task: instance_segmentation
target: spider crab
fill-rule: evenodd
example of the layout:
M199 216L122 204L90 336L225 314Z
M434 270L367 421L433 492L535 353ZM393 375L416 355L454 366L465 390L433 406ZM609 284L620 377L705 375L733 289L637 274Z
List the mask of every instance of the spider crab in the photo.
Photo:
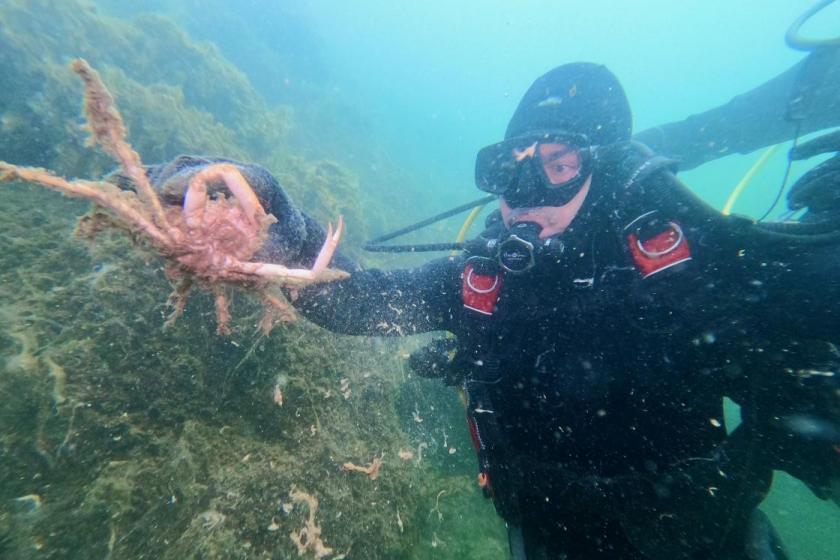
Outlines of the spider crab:
M126 130L113 98L96 72L81 58L71 64L85 85L85 113L91 134L89 144L98 144L119 163L124 173L133 183L134 191L124 190L106 181L67 180L40 168L19 167L0 161L0 181L23 181L41 185L69 196L89 199L107 212L86 217L82 224L94 232L107 226L130 230L147 240L165 259L166 274L175 287L169 301L174 310L168 321L172 321L182 313L189 293L195 284L214 294L219 334L229 334L228 287L240 288L256 294L264 301L265 311L260 327L267 333L276 320L290 320L295 316L291 306L281 293L273 288L284 286L294 289L312 283L336 280L350 276L345 272L327 268L340 239L344 223L340 217L335 231L330 223L324 244L311 269L296 269L277 264L250 260L268 239L268 227L277 220L265 211L251 186L234 164L218 163L205 167L192 176L186 189L182 206L164 206L147 176L139 156L126 141ZM208 188L212 185L223 185L232 196L208 197Z

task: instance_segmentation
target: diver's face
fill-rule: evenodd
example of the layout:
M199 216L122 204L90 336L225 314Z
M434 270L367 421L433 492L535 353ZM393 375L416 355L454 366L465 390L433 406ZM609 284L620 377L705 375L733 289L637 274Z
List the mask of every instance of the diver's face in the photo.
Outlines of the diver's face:
M500 207L504 224L508 229L513 224L521 222L532 222L538 224L542 229L538 237L545 239L563 233L569 226L578 213L588 193L592 178L590 174L574 197L567 204L560 206L547 206L512 208L506 203L503 197L500 198ZM550 169L546 169L546 174L550 179L550 174L554 174L558 179L567 176L572 177L579 172L579 167L575 169L572 161L568 160L565 155L558 150L555 154L554 163ZM543 161L549 161L548 157ZM568 178L562 182L568 182Z
M483 148L477 152L475 178L477 187L481 190L501 196L509 208L520 208L544 206L566 206L577 195L591 172L593 151L591 143L585 135L571 133L561 130L548 131L537 131L509 138Z
M555 188L561 188L579 176L581 169L581 156L578 150L565 144L555 143L538 143L538 149L540 162L544 171L547 184Z

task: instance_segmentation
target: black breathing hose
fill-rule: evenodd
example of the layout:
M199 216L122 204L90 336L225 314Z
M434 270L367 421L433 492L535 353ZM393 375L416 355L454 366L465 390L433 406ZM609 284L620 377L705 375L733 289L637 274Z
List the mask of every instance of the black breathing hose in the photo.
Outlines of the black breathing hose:
M382 245L387 241L422 228L489 202L496 199L496 195L489 195L444 212L389 233L375 238L362 245L363 250L371 252L421 252L455 250L462 250L464 243L439 243L396 245Z

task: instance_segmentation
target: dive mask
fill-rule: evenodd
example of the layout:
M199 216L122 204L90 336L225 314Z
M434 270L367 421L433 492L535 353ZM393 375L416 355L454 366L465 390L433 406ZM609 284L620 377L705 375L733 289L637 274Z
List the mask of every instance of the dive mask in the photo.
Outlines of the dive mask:
M511 208L550 206L564 206L579 192L591 172L592 148L586 136L558 131L544 131L514 137L481 149L477 155L475 177L476 185L480 190L502 196Z

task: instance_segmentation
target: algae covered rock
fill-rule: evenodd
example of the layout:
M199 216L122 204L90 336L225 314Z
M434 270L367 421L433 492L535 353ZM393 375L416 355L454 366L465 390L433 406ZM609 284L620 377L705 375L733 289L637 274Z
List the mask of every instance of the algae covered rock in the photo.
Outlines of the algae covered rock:
M168 289L158 261L133 249L119 236L101 238L91 254L75 239L49 244L45 231L34 234L27 224L4 223L0 235L27 240L3 258L2 297L4 359L0 387L4 423L0 477L3 482L1 518L8 529L7 548L19 552L37 547L42 558L106 556L179 558L190 557L296 557L297 546L291 538L310 523L310 505L292 499L296 491L318 499L314 520L324 543L338 556L369 558L422 557L421 550L462 545L451 533L452 521L477 497L469 477L459 470L454 477L431 468L433 463L448 460L450 447L470 454L459 424L449 425L446 415L435 416L422 381L408 381L398 343L338 337L301 322L277 330L270 339L257 334L257 307L244 299L237 301L239 320L230 339L214 335L210 298L200 298L175 327L163 330L163 308L157 296ZM65 201L33 189L18 207L39 202L46 220ZM341 468L347 462L365 466L378 457L383 462L376 479ZM20 511L18 497L39 495L38 511ZM415 424L410 407L423 411L422 431L406 428ZM421 450L411 461L400 458L401 449ZM74 267L57 271L48 263L71 261ZM37 257L26 259L34 245L45 247ZM73 220L65 218L54 224L70 229ZM444 433L449 438L446 449L440 449ZM15 281L21 277L33 278L27 285Z

